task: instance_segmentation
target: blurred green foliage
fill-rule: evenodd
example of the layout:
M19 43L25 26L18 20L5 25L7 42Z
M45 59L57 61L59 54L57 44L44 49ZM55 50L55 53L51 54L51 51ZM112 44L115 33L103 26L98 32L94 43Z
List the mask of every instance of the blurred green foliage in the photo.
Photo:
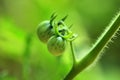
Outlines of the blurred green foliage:
M55 12L58 14L57 20L59 20L67 14L69 15L66 21L67 26L74 24L71 29L80 36L74 41L74 47L77 59L81 59L82 58L90 47L90 45L94 43L101 33L109 23L112 18L119 9L120 7L120 0L66 0L0 0L0 80L62 80L69 71L72 65L72 61L71 52L69 47L69 43L66 50L62 56L56 57L50 54L47 49L45 44L39 41L36 35L36 30L37 26L41 21L45 20L49 20L52 13ZM114 40L114 43L109 46L111 48L107 49L107 50L102 58L96 66L90 70L86 70L76 77L75 80L120 80L119 78L120 70L120 65L119 58L120 56L119 51L120 45L119 41L120 41L119 35L117 35L118 39Z

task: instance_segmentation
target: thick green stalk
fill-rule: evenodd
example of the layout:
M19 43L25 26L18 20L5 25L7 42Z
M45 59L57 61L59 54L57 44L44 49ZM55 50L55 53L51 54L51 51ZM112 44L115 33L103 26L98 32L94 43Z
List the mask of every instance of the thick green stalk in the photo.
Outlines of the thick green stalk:
M65 80L71 80L82 71L87 67L93 63L97 58L98 56L99 58L99 56L105 47L106 45L107 47L107 45L113 37L120 27L120 11L116 16L115 18L111 23L105 30L104 32L100 37L92 48L88 53L82 60L77 63L79 64L73 65L73 66L71 70L68 74L64 79Z

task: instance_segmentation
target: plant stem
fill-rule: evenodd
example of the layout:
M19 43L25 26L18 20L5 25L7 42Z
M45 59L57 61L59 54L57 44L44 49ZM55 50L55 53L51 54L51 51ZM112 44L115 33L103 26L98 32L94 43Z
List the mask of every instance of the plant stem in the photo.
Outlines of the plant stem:
M120 24L120 11L116 16L114 20L113 19L113 23L112 21L111 24L106 28L104 32L100 37L95 44L88 53L82 60L77 63L79 64L77 64L74 66L73 66L71 70L68 74L64 79L65 80L71 80L77 75L81 72L87 67L93 63L97 58L98 56L99 58L99 56L105 47L106 45L107 47L107 45L113 37L118 30L119 30Z
M26 38L26 46L25 51L23 57L23 77L22 75L23 79L24 80L29 80L30 74L30 53L31 39L31 34L28 34Z
M73 48L73 44L71 40L70 43L70 44L72 55L73 61L73 65L74 67L77 63L74 52Z

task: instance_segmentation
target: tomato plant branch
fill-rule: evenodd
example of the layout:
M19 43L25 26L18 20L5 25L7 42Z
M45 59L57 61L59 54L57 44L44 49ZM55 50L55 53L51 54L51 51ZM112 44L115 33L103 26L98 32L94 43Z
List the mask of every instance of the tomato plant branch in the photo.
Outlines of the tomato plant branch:
M99 57L99 56L103 50L114 36L117 31L119 30L120 26L120 12L119 12L114 19L110 24L105 30L102 35L101 35L97 41L88 53L83 59L78 62L78 64L77 64L74 66L73 66L71 70L68 74L64 79L65 80L71 80L77 75L81 72L87 67L92 64L96 59L97 61L97 57Z

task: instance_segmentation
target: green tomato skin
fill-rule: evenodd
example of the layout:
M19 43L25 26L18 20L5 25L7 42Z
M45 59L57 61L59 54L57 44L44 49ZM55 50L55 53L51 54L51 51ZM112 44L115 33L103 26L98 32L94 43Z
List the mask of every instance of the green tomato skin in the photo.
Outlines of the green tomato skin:
M50 26L50 21L45 21L41 22L38 26L37 30L37 34L41 42L42 41L43 43L47 43L48 39L52 36L54 35L54 31L51 25Z
M51 53L56 56L60 56L65 50L66 46L66 39L65 41L62 37L58 36L53 36L48 40L47 47L48 49L50 53Z

